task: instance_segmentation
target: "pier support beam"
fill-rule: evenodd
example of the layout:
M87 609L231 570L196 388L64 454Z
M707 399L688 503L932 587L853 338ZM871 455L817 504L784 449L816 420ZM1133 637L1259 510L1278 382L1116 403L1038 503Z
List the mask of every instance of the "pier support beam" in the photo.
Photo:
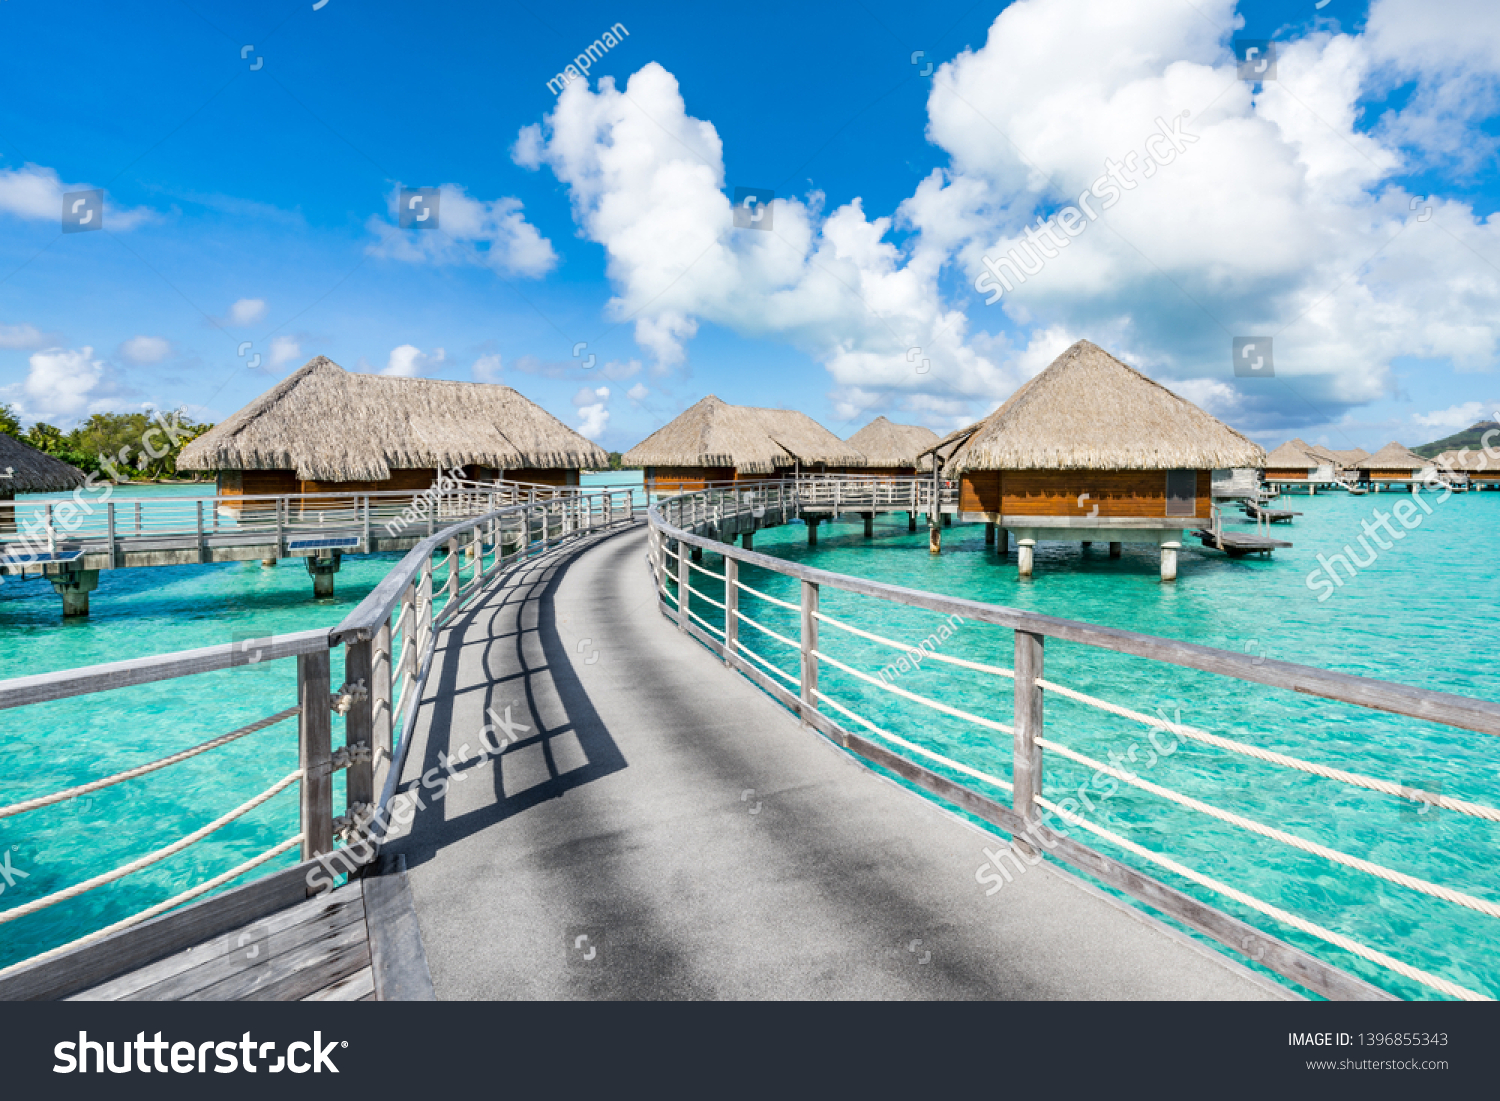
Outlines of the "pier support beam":
M1160 576L1162 581L1175 581L1177 577L1177 553L1180 548L1181 544L1177 542L1165 542L1160 545L1161 556L1160 563Z
M908 529L909 533L915 533L917 521L917 513L914 511L908 513Z
M278 565L278 560L275 556L261 559L261 566L264 568L273 568Z
M999 556L1003 558L1008 557L1009 547L1009 531L997 524L996 527L997 551Z
M1033 575L1035 539L1018 539L1018 576L1028 578Z
M941 529L934 514L928 513L929 552L934 555L941 554Z
M863 526L863 533L865 538L872 538L874 533L873 530L874 512L862 512Z
M80 569L58 574L50 579L53 588L62 597L64 618L89 616L89 593L98 588L99 570L84 570Z
M941 514L942 526L947 527L951 527L953 518L951 514Z
M995 544L996 540L996 525L992 522L986 522L984 527L985 533L985 545L990 546Z
M817 527L820 522L819 518L805 518L805 522L808 530L808 546L817 546Z
M331 557L308 556L305 560L307 571L314 581L314 595L317 599L334 597L334 577L341 567L341 552L334 550Z
M1082 541L1082 548L1086 551L1092 547L1092 541Z
M743 549L749 550L753 549L754 531L745 531L741 537L741 545Z
M691 557L692 561L701 563L703 559L703 548L695 545L691 549Z
M1120 558L1122 554L1122 542L1109 542L1109 554L1111 558Z

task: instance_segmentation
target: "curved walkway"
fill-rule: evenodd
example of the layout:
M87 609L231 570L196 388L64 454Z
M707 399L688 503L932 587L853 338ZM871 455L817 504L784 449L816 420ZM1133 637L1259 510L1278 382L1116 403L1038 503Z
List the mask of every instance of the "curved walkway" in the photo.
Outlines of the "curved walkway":
M885 780L809 729L657 613L642 528L554 550L528 564L443 632L402 780L403 790L421 789L425 807L387 847L405 856L423 941L438 998L717 998L1262 999L1292 996L1289 992L1048 865L1029 870L991 897L974 877L999 840ZM492 759L479 755L482 728L506 717L518 738ZM466 742L473 752L467 765L452 760ZM446 795L434 797L450 766Z

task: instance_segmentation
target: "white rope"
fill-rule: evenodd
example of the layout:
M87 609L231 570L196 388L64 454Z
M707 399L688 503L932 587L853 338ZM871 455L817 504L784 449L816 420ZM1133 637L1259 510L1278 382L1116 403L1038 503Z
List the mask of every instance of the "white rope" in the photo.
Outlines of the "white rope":
M1077 762L1096 769L1121 781L1251 832L1376 877L1493 917L1500 918L1500 904L1485 900L1398 872L1210 805L1093 759L1048 739L1037 738L1035 743Z
M106 937L114 933L141 923L162 913L167 912L242 876L257 867L301 844L301 835L291 838L226 872L154 906L60 946L24 960L0 970L0 978L13 971L45 961Z
M689 583L688 591L697 597L721 609L725 609L725 605L717 601L703 593L695 589Z
M762 625L741 611L737 613L738 619L753 626L790 647L800 651L800 644Z
M905 653L911 653L920 649L860 629L819 612L814 612L815 617L820 620L850 633L876 642ZM920 650L924 655L923 660L933 660L1014 679L1014 670L965 660L940 654L933 651Z
M1130 841L1123 837L1064 810L1043 797L1034 796L1035 802L1070 822L1160 866L1257 911L1395 972L1407 978L1459 999L1473 1001L1489 1001L1493 999L1413 967L1340 934L1310 922L1184 866L1169 858Z
M216 748L236 739L266 728L298 714L302 708L296 706L185 751L112 776L45 796L0 808L0 819L72 799L152 772Z
M724 575L720 573L716 573L701 566L689 559L688 563L690 570L696 570L705 575L721 581L724 579Z
M703 627L716 634L721 638L725 637L724 633L721 629L710 624L694 613L689 609L688 614L690 619L697 621Z
M1306 761L1215 735L1197 728L1148 716L1045 680L1037 678L1035 682L1038 687L1146 725L1166 730L1186 738L1253 758L1382 793L1424 802L1459 813L1500 823L1500 810L1485 806Z
M736 645L736 652L749 656L771 671L780 676L795 687L800 688L799 680L778 667L742 643Z
M75 897L157 863L189 847L264 803L304 776L300 769L289 774L260 794L216 820L173 843L126 865L24 905L0 913L0 925L9 922Z
M1013 790L1013 785L1009 782L982 772L904 739L879 727L853 712L819 690L815 693L823 701L885 740L903 748L986 783L996 786L1008 792Z
M1013 733L1015 728L996 721L983 718L887 683L844 664L818 649L812 652L820 659L862 680L933 709L970 722L1004 733Z
M788 602L759 591L737 579L736 584L742 589L757 597L791 610L800 612L800 605Z

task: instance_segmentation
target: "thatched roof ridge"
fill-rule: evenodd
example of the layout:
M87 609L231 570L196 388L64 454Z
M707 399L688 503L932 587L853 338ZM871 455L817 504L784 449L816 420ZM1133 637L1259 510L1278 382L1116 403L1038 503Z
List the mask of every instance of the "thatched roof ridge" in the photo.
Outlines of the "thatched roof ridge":
M15 494L57 492L73 489L85 483L86 475L79 469L4 433L0 433L0 497L10 497ZM4 477L8 470L12 476L8 478Z
M1463 471L1492 474L1500 470L1500 456L1492 457L1482 449L1450 449L1429 461L1437 466L1459 472Z
M846 440L848 445L864 456L865 462L850 465L885 468L918 466L917 454L938 442L939 438L935 432L923 426L895 424L883 416L879 416ZM930 468L930 460L923 465Z
M1390 470L1398 470L1403 469L1420 470L1432 465L1432 461L1417 455L1398 442L1392 441L1373 454L1355 464L1358 469L1369 470L1379 469Z
M1369 452L1361 448L1352 448L1354 449L1336 450L1332 451L1339 464L1346 467L1352 467L1363 459L1369 456Z
M1281 445L1269 454L1265 461L1265 469L1316 469L1324 464L1324 460L1310 453L1293 440Z
M1333 450L1314 444L1310 444L1304 441L1299 437L1289 441L1293 445L1300 448L1309 455L1322 461L1320 465L1328 463L1338 465L1341 461L1339 457Z
M804 413L792 410L734 406L710 394L623 455L623 463L630 466L733 467L744 473L766 473L796 464L858 465L864 463L864 456Z
M1023 385L956 447L945 469L954 473L966 470L1089 469L1093 470L1263 468L1265 450L1204 411L1088 341L1079 341L1060 355L1049 367Z
M394 469L443 469L472 464L500 469L600 467L608 463L607 453L511 388L487 384L351 373L321 355L185 448L178 460L178 468L200 470L295 470L298 479L328 481L384 481Z

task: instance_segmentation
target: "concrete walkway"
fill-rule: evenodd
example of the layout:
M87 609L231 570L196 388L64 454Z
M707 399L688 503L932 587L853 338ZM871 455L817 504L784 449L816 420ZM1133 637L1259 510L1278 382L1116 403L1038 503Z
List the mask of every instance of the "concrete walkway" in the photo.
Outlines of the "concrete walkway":
M988 897L974 875L998 840L877 776L795 719L656 612L642 528L553 551L529 564L444 632L403 780L408 788L427 775L426 807L389 848L404 855L436 994L445 999L723 998L1262 999L1291 996L1279 987L1059 871L1039 866ZM478 756L486 709L505 717L528 729L496 758ZM444 755L466 743L475 751L467 766L456 765L444 799L433 798Z

